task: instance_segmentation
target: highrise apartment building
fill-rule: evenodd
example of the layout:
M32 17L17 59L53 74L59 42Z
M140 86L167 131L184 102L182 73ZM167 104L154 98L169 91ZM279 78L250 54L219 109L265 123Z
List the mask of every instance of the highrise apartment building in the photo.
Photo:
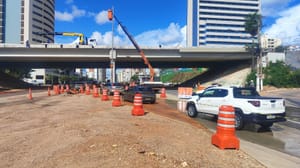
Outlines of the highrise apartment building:
M28 41L30 43L39 43L54 42L54 38L53 35L45 36L38 35L42 32L54 32L55 16L55 0L0 0L0 43L9 43L24 44Z
M276 51L274 50L282 44L281 40L277 38L273 38L269 37L266 35L262 35L261 38L261 47L266 51Z
M187 47L206 46L231 47L243 47L247 44L251 44L252 40L250 34L246 33L244 28L245 18L249 14L257 12L260 13L261 6L260 4L260 0L188 0L187 11Z

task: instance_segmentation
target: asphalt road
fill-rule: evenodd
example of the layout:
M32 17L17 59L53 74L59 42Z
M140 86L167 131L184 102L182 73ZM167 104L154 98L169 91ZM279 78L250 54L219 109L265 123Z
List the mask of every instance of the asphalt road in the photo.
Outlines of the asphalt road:
M286 122L279 123L275 123L271 128L267 130L263 130L257 125L250 124L246 126L244 130L238 131L236 132L238 137L247 141L273 149L282 152L295 156L300 158L300 89L283 89L274 91L266 92L263 94L269 96L281 97L285 98L287 106L286 108L287 118ZM215 131L216 125L216 119L212 116L203 114L199 114L196 119L202 124L213 131ZM177 90L168 90L167 93L174 96L174 100L176 100Z

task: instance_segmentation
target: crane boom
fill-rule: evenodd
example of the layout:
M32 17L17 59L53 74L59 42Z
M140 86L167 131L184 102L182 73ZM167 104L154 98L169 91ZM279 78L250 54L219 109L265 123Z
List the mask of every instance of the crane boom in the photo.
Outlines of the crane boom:
M84 34L80 33L68 32L45 32L41 33L36 33L39 35L55 35L70 36L78 36L79 38L79 44L83 45L85 43L84 40Z
M149 62L143 51L139 46L135 40L132 36L127 30L125 26L123 26L119 20L114 14L112 11L113 10L108 10L108 19L111 20L114 18L120 26L127 36L134 46L141 56L144 62L148 67L150 71L150 81L153 81L154 75L155 73L153 68Z

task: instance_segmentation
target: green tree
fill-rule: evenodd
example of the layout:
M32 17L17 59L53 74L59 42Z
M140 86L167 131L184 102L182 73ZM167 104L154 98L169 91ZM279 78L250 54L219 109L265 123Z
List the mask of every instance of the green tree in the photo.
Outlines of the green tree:
M255 55L259 52L259 45L261 44L257 43L255 45L254 38L255 40L255 36L259 35L261 28L262 19L261 15L256 12L251 14L250 14L245 17L245 21L244 25L245 31L246 32L250 34L252 38L252 44L246 46L246 49L252 53L252 70L254 70L254 59Z
M264 68L265 78L264 84L267 85L271 85L277 87L293 87L294 84L293 79L293 74L289 66L285 65L286 64L282 61L278 61L275 63L271 63L271 61L269 65L265 70Z
M245 31L251 35L253 37L255 37L260 32L262 23L262 19L261 15L256 12L251 14L250 14L246 16L245 21L244 28L245 26Z
M12 68L0 69L0 71L4 72L5 73L18 79L21 79L25 77L28 77L29 73L31 70L31 68L21 68L15 67L17 68Z

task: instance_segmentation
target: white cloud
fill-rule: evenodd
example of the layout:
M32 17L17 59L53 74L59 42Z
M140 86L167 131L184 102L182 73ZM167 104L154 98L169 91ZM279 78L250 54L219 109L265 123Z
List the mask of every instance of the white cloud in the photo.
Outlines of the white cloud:
M136 38L139 43L144 46L149 46L156 47L160 45L163 46L169 46L174 47L185 46L185 38L186 34L184 30L186 29L185 27L181 28L178 24L172 23L170 23L168 27L165 29L159 29L145 32L137 36Z
M94 39L96 39L97 43L97 45L101 46L110 47L111 47L112 43L112 33L111 31L107 32L106 32L103 34L99 32L95 31L97 32L93 32L92 36L89 38ZM130 44L128 40L123 37L118 35L114 35L114 46L117 47L124 46L128 46L128 44Z
M55 18L56 20L65 21L72 21L73 19L73 17L71 13L63 12L55 11Z
M291 44L295 44L295 43L299 44L300 30L300 16L298 13L300 10L300 4L299 4L284 11L280 13L279 12L279 17L274 24L265 30L265 33L269 35L271 37L280 38L283 42L284 45Z
M55 11L55 19L61 21L66 21L70 22L74 20L75 18L82 17L86 15L86 11L81 9L78 9L74 4L72 7L72 11L71 13L67 12L65 12Z
M262 6L262 15L265 17L277 17L280 12L284 10L285 10L289 3L293 1L294 0L261 0Z
M184 47L186 44L186 26L180 27L178 24L174 23L170 23L168 27L164 29L159 29L155 30L147 31L138 35L134 38L140 47L142 48L146 46L149 47L159 47L160 44L163 47ZM103 33L96 31L88 38L91 39L96 39L97 45L100 46L107 47L111 47L112 43L112 32L110 31ZM117 47L133 47L132 43L130 41L126 35L121 29L119 25L118 27L114 34L114 46ZM71 43L78 43L78 39Z
M71 4L75 1L71 0L66 0L65 4L66 3L67 4Z
M100 12L95 16L95 20L97 24L101 25L106 23L109 22L108 18L107 11L104 10Z

